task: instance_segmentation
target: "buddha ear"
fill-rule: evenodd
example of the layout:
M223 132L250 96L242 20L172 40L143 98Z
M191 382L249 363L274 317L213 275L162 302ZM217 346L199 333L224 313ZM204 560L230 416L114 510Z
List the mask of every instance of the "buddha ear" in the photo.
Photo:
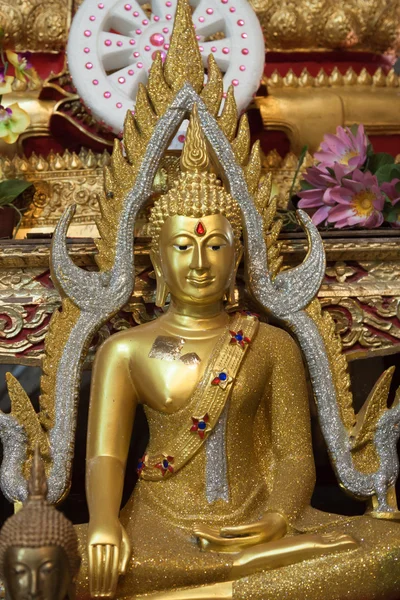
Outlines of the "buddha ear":
M236 250L235 255L234 269L231 278L229 287L226 294L227 301L229 305L235 305L236 301L235 295L236 281L237 270L238 270L243 254L243 247L241 244L240 247Z
M155 303L157 307L163 308L165 305L169 291L168 287L165 281L161 268L161 262L159 253L151 249L150 254L150 258L153 266L156 279L156 298Z

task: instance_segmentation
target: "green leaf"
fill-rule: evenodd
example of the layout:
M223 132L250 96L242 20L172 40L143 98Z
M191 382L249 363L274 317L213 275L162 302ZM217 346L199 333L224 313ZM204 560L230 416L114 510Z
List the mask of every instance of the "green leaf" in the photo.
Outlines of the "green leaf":
M390 211L389 211L387 215L385 216L385 220L390 223L394 223L397 222L399 214L399 210L394 209Z
M375 173L376 176L380 185L385 182L391 182L393 179L398 178L400 179L400 164L385 164L379 168Z
M314 186L308 182L303 179L302 179L300 183L300 186L302 191L307 190L314 189Z
M0 182L0 206L5 206L10 204L27 189L32 186L32 183L22 180L17 179L13 180L10 179Z
M387 153L377 153L371 155L368 160L368 168L374 175L383 165L390 165L394 164L394 157Z

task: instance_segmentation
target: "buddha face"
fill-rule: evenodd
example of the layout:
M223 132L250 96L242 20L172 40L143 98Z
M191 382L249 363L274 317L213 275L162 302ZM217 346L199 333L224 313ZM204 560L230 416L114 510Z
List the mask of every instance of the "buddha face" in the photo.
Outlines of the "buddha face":
M63 600L67 595L70 582L70 576L68 560L65 552L62 548L55 546L48 546L37 548L30 548L12 547L7 549L4 561L4 576L9 600Z
M159 269L174 299L178 301L193 304L211 304L222 300L234 274L235 262L235 247L233 230L228 220L221 213L200 218L195 218L177 215L167 218L161 229L159 244L160 251L156 261L155 267Z

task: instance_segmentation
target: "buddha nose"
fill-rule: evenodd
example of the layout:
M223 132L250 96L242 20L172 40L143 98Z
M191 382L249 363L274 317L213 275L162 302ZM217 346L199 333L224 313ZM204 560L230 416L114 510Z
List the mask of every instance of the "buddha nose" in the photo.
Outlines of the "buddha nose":
M207 250L206 245L198 241L194 246L191 264L190 263L190 268L194 270L200 271L209 269L210 265L207 256Z
M34 600L38 598L40 595L39 584L39 580L38 573L34 570L31 571L30 586L30 591L29 596L30 600Z

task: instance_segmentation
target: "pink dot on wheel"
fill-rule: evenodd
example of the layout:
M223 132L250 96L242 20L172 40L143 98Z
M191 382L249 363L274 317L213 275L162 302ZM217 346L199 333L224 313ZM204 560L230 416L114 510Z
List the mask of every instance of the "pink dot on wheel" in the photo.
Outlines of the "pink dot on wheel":
M178 140L181 144L182 143L185 141L185 135L182 134L178 136Z
M156 47L162 46L165 41L165 37L160 33L154 33L150 38L150 43L154 46L158 46Z
M213 52L213 53L217 52L217 47L213 46L212 48L211 46L211 52Z
M161 18L157 15L154 15L153 18L155 22L158 22L160 19Z
M123 42L119 40L118 42L117 40L117 46L120 47L123 45Z
M90 70L91 69L93 68L93 64L91 62L87 62L85 66L86 66L86 68Z
M137 52L137 51L133 53L133 55L136 59L137 58L140 56L140 52Z
M110 39L106 39L104 42L104 46L105 45L108 47L112 45L112 41Z
M167 14L166 17L167 20L171 20L172 19L172 15L171 14Z
M229 9L231 13L234 13L236 10L236 8L234 7L232 7Z
M155 60L157 53L160 53L162 62L164 62L166 57L166 53L164 51L156 50L158 51L154 51L152 55L152 59Z
M237 22L237 23L239 26L243 26L245 23L245 21L241 19L240 18Z
M147 19L144 19L142 22L143 25L146 26L147 26L149 22L148 21Z
M199 46L199 51L202 52L204 51L204 47L203 46Z
M136 29L136 33L137 35L141 35L142 34L142 30L140 29Z
M122 106L123 106L121 102L117 102L116 105L117 108L122 108Z
M151 47L147 45L144 47L145 51L150 51L151 49Z
M206 8L206 12L208 15L212 15L214 11L212 8L208 8L207 10Z
M167 34L169 31L170 30L166 27L163 28L163 33Z
M134 70L130 69L129 71L128 69L128 75L130 75L130 76L134 75Z
M95 78L92 82L93 85L98 85L99 81L96 79Z
M91 33L92 34L90 30L85 30L84 32L84 36L87 37L91 37Z
M104 7L104 3L99 3L98 6L99 9L103 9Z
M92 22L96 20L96 17L93 15L92 14L89 18L91 22L92 20Z
M122 77L122 76L118 78L118 82L121 84L125 83L126 79L125 81L125 77Z
M134 10L133 15L134 17L138 17L139 16L139 12L135 11Z
M140 62L139 63L138 61L137 66L140 70L143 66L144 65Z
M135 43L136 43L134 39L130 39L129 43L131 44L129 45L135 45Z
M171 7L172 6L172 2L169 0L166 2L166 6L169 7Z
M89 53L90 53L90 48L86 47L85 46L84 51L86 54Z
M239 67L241 71L245 71L246 69L247 68L243 65L242 65Z
M103 94L106 99L109 99L111 96L111 92L107 91L105 92L103 93L105 94Z
M242 53L243 55L247 55L249 54L249 50L247 48L243 48L245 49L242 49Z
M225 92L223 92L222 97L225 98L227 97L227 93Z
M222 52L225 54L229 54L230 51L229 48L225 47L222 49Z
M236 79L234 79L233 78L232 83L234 86L238 86L239 85L239 81Z
M243 39L247 39L248 35L247 37L247 33L242 33L241 36Z
M224 4L227 4L228 2L228 0L222 0L220 1Z
M129 4L125 4L124 8L125 8L126 11L130 11L132 8L133 7Z
M168 50L170 46L167 42L164 46L164 49L167 50Z
M198 20L199 20L199 22L203 23L205 20L206 19L202 16L200 16Z

